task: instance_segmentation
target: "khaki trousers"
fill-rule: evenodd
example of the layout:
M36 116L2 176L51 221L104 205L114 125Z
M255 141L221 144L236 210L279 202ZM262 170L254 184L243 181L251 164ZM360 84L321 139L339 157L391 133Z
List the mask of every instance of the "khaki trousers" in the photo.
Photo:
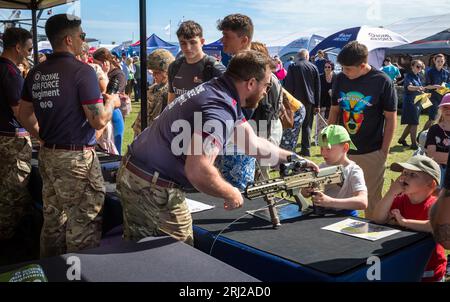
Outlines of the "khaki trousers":
M372 214L376 205L382 198L382 191L384 183L385 166L386 162L386 158L384 154L381 150L378 150L373 152L365 154L359 155L349 155L350 159L360 166L363 171L366 184L368 191L368 207L365 211L365 216L368 220L372 218Z

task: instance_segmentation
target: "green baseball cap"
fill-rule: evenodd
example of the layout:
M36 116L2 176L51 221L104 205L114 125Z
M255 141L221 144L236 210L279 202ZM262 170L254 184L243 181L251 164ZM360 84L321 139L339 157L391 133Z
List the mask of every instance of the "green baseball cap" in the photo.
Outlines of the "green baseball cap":
M440 184L440 180L441 176L440 166L432 159L426 156L421 155L417 155L410 158L407 162L403 163L393 163L390 167L392 171L401 172L405 169L411 170L413 171L422 172L426 173L436 180L438 185Z
M342 126L338 125L329 125L322 130L319 136L319 145L322 147L326 147L331 148L332 145L334 145L348 142L350 146L350 149L355 150L357 150L356 146L353 143L350 138L350 136L346 129Z

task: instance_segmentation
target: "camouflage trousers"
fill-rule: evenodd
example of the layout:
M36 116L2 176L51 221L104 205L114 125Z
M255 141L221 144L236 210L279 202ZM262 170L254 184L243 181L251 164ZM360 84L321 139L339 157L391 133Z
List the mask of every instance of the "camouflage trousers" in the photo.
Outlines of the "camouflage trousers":
M97 247L100 243L101 235L101 211L104 203L105 193L104 182L99 161L94 150L77 151L55 150L41 147L39 154L39 169L43 183L43 209L44 221L41 233L40 248L41 258Z
M31 142L29 137L8 137L0 136L0 240L8 239L12 237L18 224L23 216L30 210L31 202L31 197L27 188L31 171L31 163L32 151Z
M192 218L185 199L185 193L179 189L164 188L150 183L134 174L122 165L119 171L117 179L117 190L121 198L124 218L124 238L127 240L132 240L136 241L149 236L164 236L168 235L193 246Z

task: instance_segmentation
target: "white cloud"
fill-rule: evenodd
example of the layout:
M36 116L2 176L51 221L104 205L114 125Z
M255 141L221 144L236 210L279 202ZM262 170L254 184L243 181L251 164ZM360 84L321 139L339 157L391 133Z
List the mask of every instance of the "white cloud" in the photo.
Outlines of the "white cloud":
M251 0L235 1L235 6L247 11L253 11L252 19L255 25L255 38L263 41L269 45L283 45L301 36L315 33L326 36L345 28L363 25L382 26L407 18L419 16L426 16L450 12L450 0L428 0L426 5L421 1L362 0L358 1L352 0L286 0L282 1L264 0L255 1Z

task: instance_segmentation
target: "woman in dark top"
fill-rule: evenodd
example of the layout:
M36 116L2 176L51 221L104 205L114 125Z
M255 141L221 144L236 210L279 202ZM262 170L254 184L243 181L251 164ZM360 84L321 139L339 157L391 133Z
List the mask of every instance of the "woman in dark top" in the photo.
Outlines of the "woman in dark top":
M119 94L124 94L127 83L125 76L121 69L119 64L114 58L108 49L104 48L98 48L93 55L94 59L103 62L108 62L111 66L110 70L108 74L109 81L117 81L119 84ZM113 112L112 118L112 122L114 130L114 142L119 153L121 155L121 150L124 132L124 120L121 112L119 108L115 108Z
M426 142L425 147L427 151L427 155L432 158L440 165L441 169L441 185L443 182L446 171L448 155L450 150L450 94L446 94L443 98L439 106L439 112L440 116L439 123L434 125L429 128Z
M317 125L316 132L316 137L322 129L326 127L325 121L328 119L331 105L332 87L336 77L336 75L334 72L334 63L328 60L324 63L324 72L320 76L321 91L320 100L320 114L322 118L319 117L316 121Z
M401 124L406 126L398 142L398 143L404 146L409 146L405 139L409 134L411 138L411 149L415 150L418 148L416 139L420 113L422 108L420 102L415 104L414 100L416 96L424 92L425 88L422 84L420 73L424 67L424 63L419 60L413 60L411 63L411 72L405 75L404 84L404 88L405 90L402 108Z
M320 100L321 108L321 114L324 110L323 118L328 119L331 103L332 88L336 75L334 72L334 63L330 61L326 61L324 68L324 73L320 76L321 84L321 96Z

